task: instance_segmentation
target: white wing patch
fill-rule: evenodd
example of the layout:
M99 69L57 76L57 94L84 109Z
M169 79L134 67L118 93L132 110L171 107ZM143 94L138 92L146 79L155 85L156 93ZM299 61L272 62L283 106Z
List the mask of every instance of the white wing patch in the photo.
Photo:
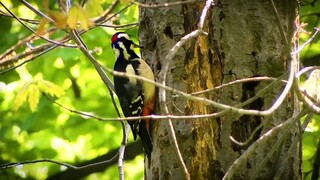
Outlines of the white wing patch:
M126 73L129 75L136 75L134 70L131 64L129 64L126 68ZM136 85L137 83L137 79L132 77L129 77L129 80L130 84Z
M152 71L148 64L143 60L142 59L138 59L138 60L140 63L140 65L138 69L138 74L139 72L140 76L148 79L154 81L154 76ZM143 87L144 101L146 102L151 99L152 99L154 94L155 94L155 85L148 82L143 82Z

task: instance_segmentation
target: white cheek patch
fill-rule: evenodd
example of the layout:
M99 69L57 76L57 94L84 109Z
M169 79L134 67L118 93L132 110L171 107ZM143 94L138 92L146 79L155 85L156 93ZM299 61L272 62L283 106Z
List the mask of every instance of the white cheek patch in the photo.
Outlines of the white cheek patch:
M130 75L135 75L135 72L132 66L132 65L129 64L126 68L126 73ZM138 84L137 83L137 79L132 77L129 77L129 82L134 85Z
M119 55L120 55L120 51L116 48L113 47L113 50L115 54L116 59L118 59Z
M121 42L119 42L119 46L123 51L124 58L127 59L129 58L129 55L124 44Z

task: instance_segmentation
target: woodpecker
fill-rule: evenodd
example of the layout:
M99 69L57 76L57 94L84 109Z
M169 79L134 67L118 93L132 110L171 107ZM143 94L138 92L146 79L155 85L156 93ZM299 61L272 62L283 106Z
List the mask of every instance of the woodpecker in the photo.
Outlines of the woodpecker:
M154 107L155 97L155 85L151 83L140 80L133 77L124 77L114 76L114 81L115 93L117 94L123 113L125 117L134 117L151 115L153 111ZM112 48L114 52L116 57L116 61L114 65L114 71L127 73L129 75L135 75L143 77L150 80L154 81L154 75L151 69L148 64L135 53L133 49L136 46L127 34L123 32L118 32L113 35L111 40ZM153 146L152 141L150 134L150 124L149 120L145 119L138 119L140 120L128 121L131 128L133 135L135 141L138 134L142 142L143 148L149 159L152 151Z

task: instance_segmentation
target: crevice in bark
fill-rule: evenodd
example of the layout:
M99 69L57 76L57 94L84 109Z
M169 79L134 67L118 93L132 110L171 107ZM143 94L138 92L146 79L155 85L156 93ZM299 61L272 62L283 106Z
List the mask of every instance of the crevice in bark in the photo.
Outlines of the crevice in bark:
M248 140L251 136L253 136L251 140L244 146L240 146L233 143L233 147L232 145L234 151L242 151L240 150L246 149L256 140L260 137L260 135L262 128L253 134L254 130L261 124L261 116L244 115L240 117L238 121L234 121L232 124L232 130L231 134L233 138L240 142L244 142ZM242 88L242 93L241 102L243 102L255 96L256 87L259 85L259 82L246 82L248 83L243 83ZM244 108L258 110L262 110L264 103L262 98L258 98L247 106Z
M166 26L166 27L163 32L163 33L169 37L171 39L173 39L173 34L172 30L170 26Z

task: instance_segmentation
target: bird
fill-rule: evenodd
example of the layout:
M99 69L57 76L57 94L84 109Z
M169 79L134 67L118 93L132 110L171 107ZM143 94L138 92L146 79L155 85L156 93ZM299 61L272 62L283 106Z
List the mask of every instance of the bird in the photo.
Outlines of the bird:
M154 75L149 65L134 52L134 48L139 46L132 41L127 33L121 32L117 32L112 36L111 41L111 45L115 55L116 59L114 66L114 71L126 73L130 77L126 77L114 75L114 84L115 92L118 97L121 108L123 113L125 117L135 117L151 115L153 113L155 102L155 84L141 80L130 76L131 75L136 75L152 81L155 81ZM153 147L152 139L150 133L150 119L139 119L137 120L133 120L127 121L131 128L134 139L135 141L137 139L137 135L140 137L144 151L148 158L150 159L151 154Z

